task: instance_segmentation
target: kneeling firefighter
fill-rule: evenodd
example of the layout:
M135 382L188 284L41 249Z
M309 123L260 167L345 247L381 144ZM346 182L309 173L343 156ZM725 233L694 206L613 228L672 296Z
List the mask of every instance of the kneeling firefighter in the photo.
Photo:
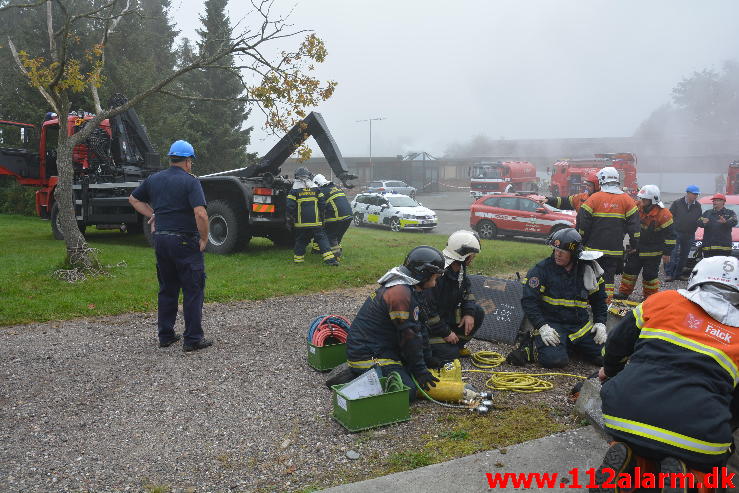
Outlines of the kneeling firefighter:
M311 175L307 168L301 167L296 170L294 175L295 179L291 190L287 197L287 216L293 220L295 234L294 263L303 263L307 245L313 237L318 244L324 261L328 265L337 266L338 262L331 251L328 239L323 228L323 215L326 204L325 196L311 179Z
M581 236L574 228L566 228L556 232L549 237L546 243L554 248L552 255L534 266L523 280L522 309L533 326L534 343L540 365L546 368L558 368L568 364L570 352L575 349L591 362L598 365L602 364L601 351L606 338L606 326L607 308L602 269L595 260L601 252L583 251ZM589 320L588 306L592 309L593 321Z
M405 385L411 388L410 401L416 400L416 386L411 375L425 391L438 380L429 372L424 357L423 301L422 289L432 288L443 271L444 260L440 251L428 246L419 246L410 251L402 266L392 268L377 281L381 285L364 303L352 322L347 339L347 363L355 375L360 375L375 365L379 366L384 377L395 371L399 373Z
M602 484L606 476L604 468L612 468L617 474L633 472L635 465L664 473L711 472L714 467L723 467L730 454L732 442L732 418L737 418L732 399L737 395L736 384L739 378L739 260L732 257L717 256L701 260L693 269L687 289L663 291L652 295L628 314L612 331L605 346L604 364L599 373L604 424L615 440L606 454L602 466L596 473L596 483Z
M428 310L428 326L432 355L442 361L448 361L470 354L465 347L484 320L485 312L475 301L467 271L476 254L480 252L480 242L476 234L470 231L461 230L451 234L443 253L446 269L433 288L425 290Z

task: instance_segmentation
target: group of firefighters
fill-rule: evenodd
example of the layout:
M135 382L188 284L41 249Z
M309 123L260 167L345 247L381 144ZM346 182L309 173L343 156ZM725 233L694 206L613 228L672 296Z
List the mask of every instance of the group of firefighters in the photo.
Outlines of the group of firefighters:
M552 255L536 264L523 280L522 309L534 328L531 334L539 364L548 368L563 367L574 351L599 367L598 376L603 383L602 398L605 424L614 439L596 475L596 484L604 485L610 467L616 474L633 472L635 465L651 472L703 474L726 464L732 445L735 386L739 379L739 260L730 256L732 228L736 223L736 215L724 206L726 198L719 194L713 196L714 207L694 222L704 229L703 258L692 270L687 289L660 292L657 274L661 262L669 263L675 242L672 213L661 203L659 188L651 184L640 188L636 202L620 189L618 171L606 167L588 179L588 191L580 195L546 198L546 202L556 207L577 209L577 227L558 230L546 241L553 249ZM442 253L427 245L412 249L401 266L391 268L378 281L379 287L367 298L351 324L347 341L347 359L353 374L358 375L376 366L384 376L397 371L415 399L415 388L427 389L438 381L429 370L468 353L464 346L482 323L485 313L475 301L467 271L481 244L475 233L459 230L450 236ZM612 297L625 298L632 293L639 271L643 276L643 301L607 334L606 327L607 306ZM626 254L620 288L614 297L614 279ZM619 491L618 487L597 486L590 491Z

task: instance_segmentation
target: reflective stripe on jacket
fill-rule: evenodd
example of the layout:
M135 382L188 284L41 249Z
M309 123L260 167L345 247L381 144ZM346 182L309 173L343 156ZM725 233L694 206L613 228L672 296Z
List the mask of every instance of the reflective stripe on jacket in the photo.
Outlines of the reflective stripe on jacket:
M669 210L660 207L656 205L652 205L648 211L639 204L639 212L641 227L638 237L638 250L639 256L646 257L652 257L665 255L670 256L676 242L673 227L673 219Z
M585 249L601 251L607 256L615 256L620 257L623 253L624 236L628 234L635 244L636 236L640 229L638 209L634 200L626 194L616 194L600 191L591 195L580 208L577 218L577 227L583 238Z
M352 212L350 203L347 198L345 192L340 188L333 184L330 184L319 188L326 198L326 202L324 218L324 222L335 222L350 219L352 216Z
M318 227L323 225L322 217L322 213L325 207L325 195L317 188L312 188L292 189L287 197L287 213L295 219L294 227L298 228L309 227Z

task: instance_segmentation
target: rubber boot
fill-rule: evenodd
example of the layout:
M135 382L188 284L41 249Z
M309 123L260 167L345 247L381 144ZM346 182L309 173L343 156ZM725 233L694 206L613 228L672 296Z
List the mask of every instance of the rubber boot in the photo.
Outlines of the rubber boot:
M613 479L613 475L603 471L609 468L615 472L616 478L622 473L633 474L634 468L636 464L633 452L629 446L622 442L613 442L607 452L600 467L597 470L595 474L595 481L596 487L589 488L589 492L594 493L616 492L621 493L626 493L620 487L603 487L602 485Z
M663 488L661 489L662 493L688 493L688 481L682 481L674 476L676 474L686 474L688 471L686 464L680 460L672 457L668 457L660 461L660 473L666 473L672 475L666 479Z

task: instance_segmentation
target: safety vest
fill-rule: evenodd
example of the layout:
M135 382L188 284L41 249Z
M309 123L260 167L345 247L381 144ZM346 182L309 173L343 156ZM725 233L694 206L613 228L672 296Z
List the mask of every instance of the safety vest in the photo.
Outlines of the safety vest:
M324 194L317 188L312 188L292 189L287 197L287 206L288 210L295 218L294 228L318 227L323 225L322 217L320 212L325 204Z
M702 464L712 464L722 460L727 453L732 440L730 403L739 377L739 328L724 325L711 318L701 307L685 298L676 291L664 291L652 295L633 311L636 327L630 327L634 334L638 334L633 353L622 371L605 383L601 392L603 413L605 425L616 438L659 453ZM620 334L610 335L619 339Z
M625 234L636 235L639 231L639 219L637 206L633 199L626 194L615 194L601 191L593 194L582 204L578 212L577 227L582 236L585 250L592 250L601 251L607 256L619 257L623 255L623 243Z
M352 212L350 203L347 198L345 192L340 188L332 184L320 188L326 199L325 213L324 222L336 222L350 219L352 216Z
M674 247L676 242L673 230L673 220L671 212L667 209L654 204L647 212L640 203L639 206L639 213L641 226L640 231L637 235L639 239L639 257L658 257L664 255L670 255Z

